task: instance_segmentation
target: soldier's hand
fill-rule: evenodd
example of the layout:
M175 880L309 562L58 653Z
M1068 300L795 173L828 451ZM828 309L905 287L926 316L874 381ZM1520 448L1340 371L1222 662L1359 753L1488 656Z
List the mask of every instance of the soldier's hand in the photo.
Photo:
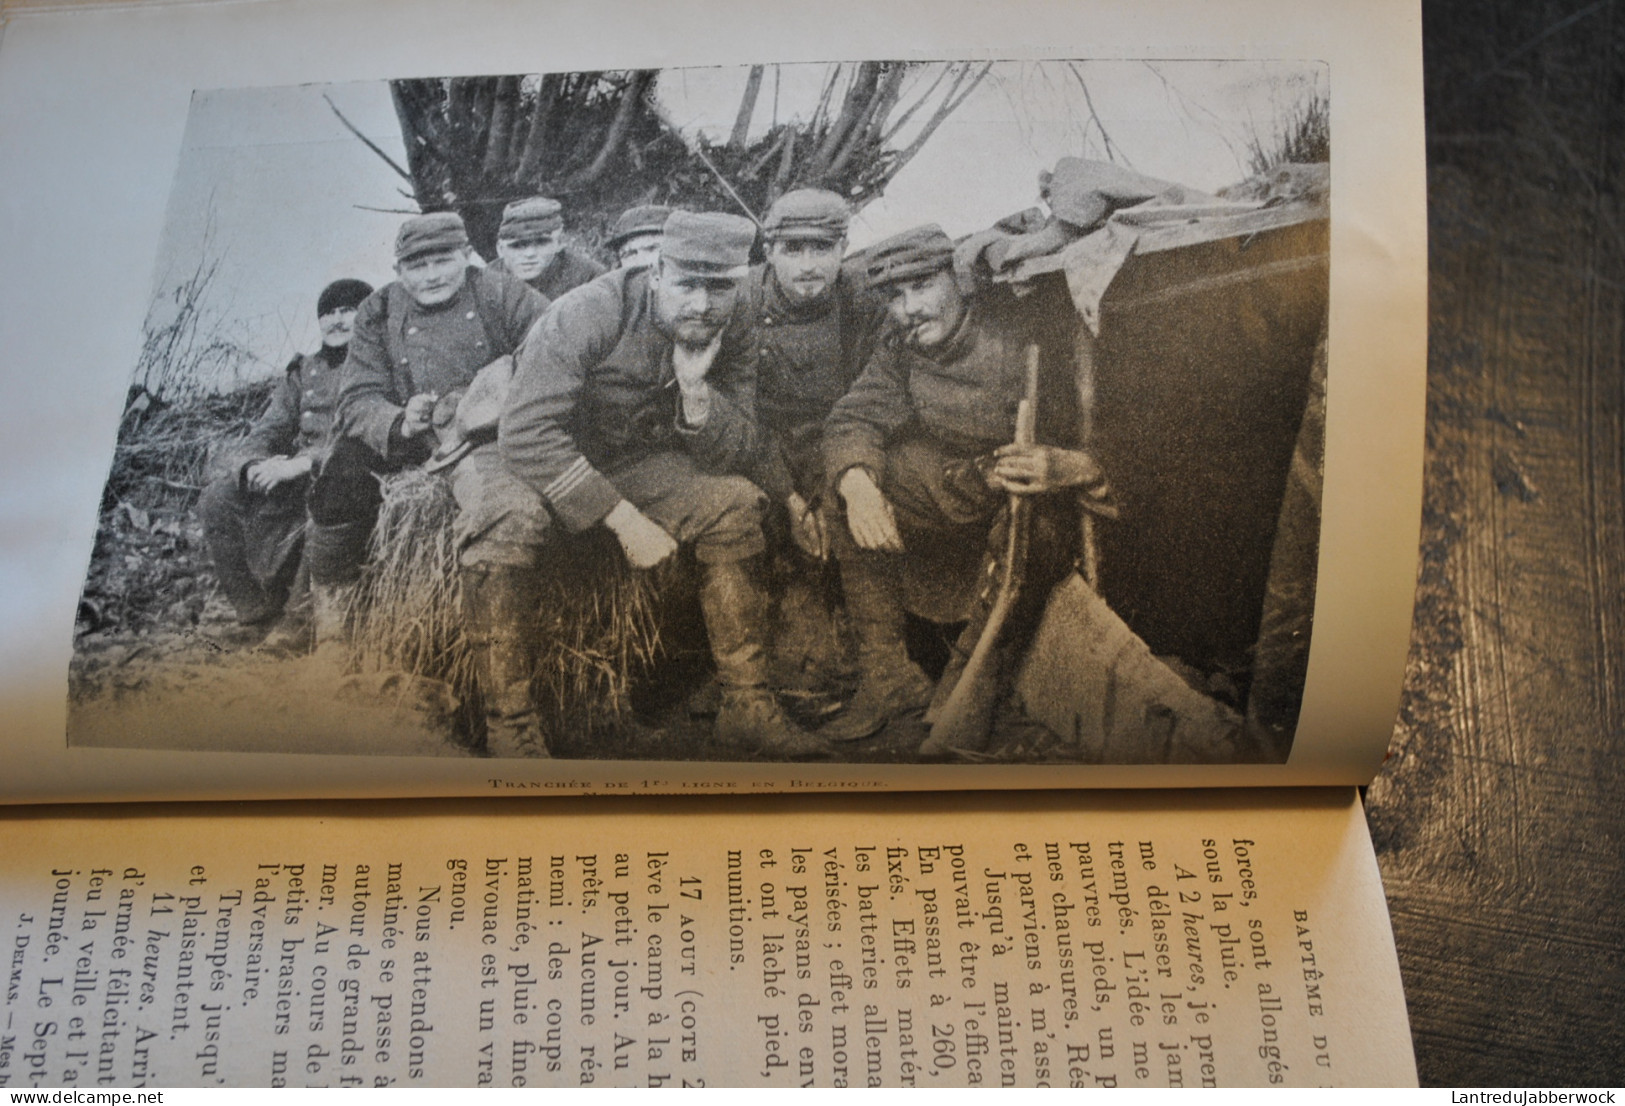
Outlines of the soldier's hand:
M1008 493L1019 495L1037 495L1066 488L1089 487L1103 482L1100 466L1086 452L1045 445L1020 446L1012 443L1001 446L994 452L995 462L990 473L990 484Z
M846 506L847 521L853 537L859 547L866 550L901 553L905 551L892 507L868 471L860 466L855 466L842 475L838 489Z
M651 569L664 562L678 550L678 543L665 530L627 501L623 500L604 518L604 523L617 537L630 564L636 569Z
M312 464L310 456L298 457L272 457L249 465L244 472L246 483L252 491L265 495L281 484L308 474Z
M798 493L792 492L787 501L791 536L797 547L808 556L821 561L827 560L829 553L828 539L821 516Z
M401 437L409 439L414 438L428 430L431 425L434 412L439 396L435 393L421 393L410 398L405 406L401 429Z

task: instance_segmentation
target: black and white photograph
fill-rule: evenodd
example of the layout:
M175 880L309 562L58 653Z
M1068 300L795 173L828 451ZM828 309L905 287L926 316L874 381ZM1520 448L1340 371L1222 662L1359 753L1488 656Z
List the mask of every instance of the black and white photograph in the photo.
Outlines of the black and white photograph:
M994 765L1283 764L1292 750L1313 640L1328 397L1340 386L1329 357L1332 70L1319 60L883 60L435 77L194 92L74 632L67 735L69 747L544 760Z

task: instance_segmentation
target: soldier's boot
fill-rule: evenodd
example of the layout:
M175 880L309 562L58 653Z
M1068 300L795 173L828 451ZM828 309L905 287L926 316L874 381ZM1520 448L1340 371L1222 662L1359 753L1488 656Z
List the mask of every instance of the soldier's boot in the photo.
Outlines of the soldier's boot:
M351 646L350 623L358 586L354 583L344 584L317 583L313 581L311 589L314 658L320 663L341 670L348 665Z
M778 759L803 759L828 756L833 751L826 741L800 728L784 715L768 683L768 653L766 642L770 609L767 592L753 573L751 561L704 564L700 598L710 644L723 693L714 728L715 739L724 744L741 746Z
M819 734L828 740L845 742L863 739L880 731L893 719L924 709L932 699L933 682L907 655L904 636L905 616L889 578L871 558L862 556L842 562L842 582L848 617L856 638L860 680L855 694L842 713L819 729Z
M309 571L315 656L319 662L341 670L348 665L351 643L351 624L361 568L371 530L370 523L307 524L305 554Z
M290 657L312 653L314 645L314 616L308 564L302 558L282 611L272 624L269 631L257 647L258 651L280 657Z
M981 621L974 618L964 628L959 636L951 646L948 660L922 719L928 724L932 724L945 705L967 664L980 633Z
M261 652L276 656L289 657L312 653L314 645L314 599L308 588L298 599L289 603L257 648Z
M497 758L547 758L551 757L530 687L534 665L533 642L539 599L536 575L532 570L502 565L465 566L462 574L464 609L468 635L472 645L476 678L484 707L487 754Z

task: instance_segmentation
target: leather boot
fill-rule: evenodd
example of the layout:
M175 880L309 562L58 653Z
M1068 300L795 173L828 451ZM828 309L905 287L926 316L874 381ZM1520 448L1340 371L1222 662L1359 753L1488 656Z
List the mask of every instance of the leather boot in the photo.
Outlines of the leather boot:
M293 657L311 653L314 646L313 600L308 590L299 603L290 603L272 626L270 631L257 647L258 651L274 656Z
M347 666L351 644L350 625L358 585L352 582L344 584L318 583L313 579L311 586L311 607L315 656L340 671Z
M466 566L462 571L466 631L472 645L476 678L484 707L487 754L499 758L550 758L530 687L534 665L532 649L539 600L536 575L532 570L503 565Z
M330 524L306 523L305 558L312 584L342 585L355 583L359 579L372 529L371 521L351 522Z
M741 746L781 760L827 756L833 751L824 740L807 732L785 717L768 685L768 659L766 639L770 609L767 594L748 561L704 564L700 598L709 640L723 694L714 729L715 739L724 744Z
M924 709L931 700L933 685L928 676L908 657L904 639L905 617L889 577L873 556L861 556L841 562L846 611L856 637L860 676L857 691L842 713L819 729L820 736L833 741L855 741L878 733L894 718Z

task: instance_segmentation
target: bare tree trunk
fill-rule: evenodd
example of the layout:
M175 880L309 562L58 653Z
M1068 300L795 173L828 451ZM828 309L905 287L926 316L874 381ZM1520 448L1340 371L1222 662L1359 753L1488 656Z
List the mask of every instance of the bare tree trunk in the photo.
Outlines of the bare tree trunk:
M731 150L738 152L745 149L749 129L754 113L765 69L764 65L753 65L750 70L745 90L742 97L728 145Z
M510 161L511 147L518 109L519 83L518 76L505 76L498 79L495 92L488 137L482 169L487 177L496 177Z
M858 209L877 196L986 76L989 65L864 61L828 65L810 120L777 121L753 141L751 134L767 66L751 66L727 142L717 144L685 136L661 117L653 95L659 72L652 70L392 81L391 94L406 149L405 168L420 210L455 210L462 214L476 249L492 257L501 207L511 199L538 194L554 196L565 205L567 230L595 243L627 205L658 201L697 210L763 210L790 188L818 185L838 192Z
M813 157L809 169L809 177L823 183L828 176L836 153L847 136L857 123L857 117L862 114L862 106L873 93L879 77L879 63L860 63L844 96L840 111Z
M611 158L621 148L636 110L644 103L644 99L653 83L654 75L652 71L640 71L633 74L627 88L623 92L614 118L594 159L587 167L570 178L569 186L572 190L595 182L602 175Z

